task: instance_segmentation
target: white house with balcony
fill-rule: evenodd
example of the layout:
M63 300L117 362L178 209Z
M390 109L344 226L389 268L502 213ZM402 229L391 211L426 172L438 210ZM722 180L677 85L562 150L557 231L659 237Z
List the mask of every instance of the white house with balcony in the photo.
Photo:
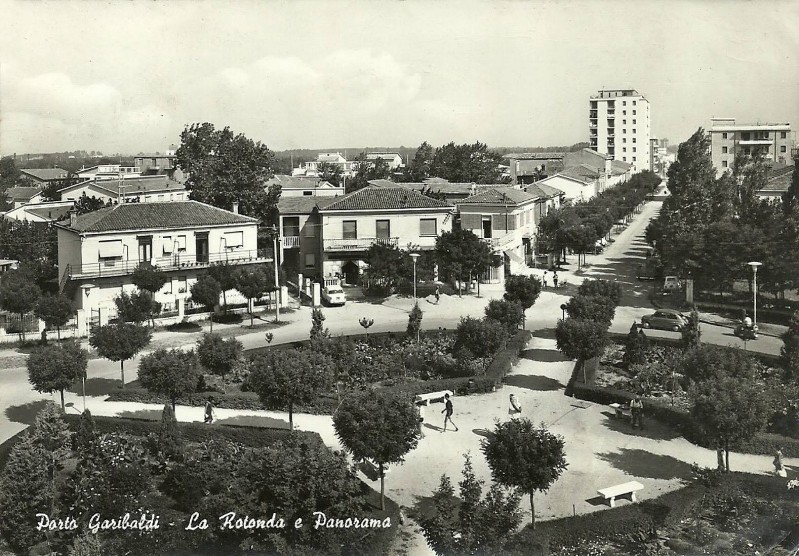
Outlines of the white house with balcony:
M319 196L330 197L345 194L345 190L343 185L337 187L328 182L317 177L306 177L282 175L278 174L265 181L265 185L267 189L273 185L279 185L281 188L281 199L289 197L299 197L304 196L308 197Z
M280 223L280 232L279 261L286 271L293 275L300 273L309 276L319 274L319 264L322 259L321 226L321 218L318 210L333 201L336 197L318 196L293 196L285 197L281 196L277 205Z
M532 255L537 224L536 215L538 196L512 187L494 187L457 202L461 228L472 232L487 243L495 254L501 257L502 265L497 268L491 268L484 280L493 283L501 283L504 279L505 274L515 274L526 265L526 259Z
M141 175L141 171L139 167L135 166L123 166L120 164L102 164L89 167L85 167L78 170L75 174L80 181L95 179L99 180L116 179L120 179L124 177L132 177Z
M165 311L182 309L190 295L190 288L200 273L210 265L219 262L242 265L272 262L272 257L257 251L257 220L195 201L159 203L123 203L78 216L72 214L67 222L57 224L59 283L60 290L74 301L76 308L88 311L100 308L114 312L114 298L122 291L136 291L129 276L140 263L149 263L168 273L169 280L155 296ZM231 291L227 303L237 303L236 294Z
M123 177L114 180L93 178L66 187L59 190L62 200L77 201L84 193L88 197L94 197L104 202L176 202L188 200L188 192L185 188L184 184L171 180L166 175L157 175L153 176L139 176Z
M356 283L361 272L367 265L365 257L370 246L374 243L397 246L401 249L434 249L437 238L441 233L452 229L455 207L449 203L431 198L405 187L380 187L371 185L347 195L336 198L318 208L320 223L321 260L317 262L306 255L305 265L310 269L312 262L322 276L343 275L347 283Z

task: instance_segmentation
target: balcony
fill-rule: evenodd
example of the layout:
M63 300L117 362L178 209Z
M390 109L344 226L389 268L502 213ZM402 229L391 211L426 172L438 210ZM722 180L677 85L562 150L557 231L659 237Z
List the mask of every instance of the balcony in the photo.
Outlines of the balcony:
M597 111L591 110L593 111L590 111L589 116L591 119L595 119L599 116L598 115Z
M282 242L283 248L300 248L300 236L282 236Z
M232 264L251 264L272 262L271 249L261 249L257 250L231 250L226 252L210 253L205 257L198 257L184 253L174 255L170 257L162 257L154 258L149 262L163 271L175 271L192 269L205 268L214 263L225 262ZM123 260L118 257L101 262L82 265L68 265L63 274L63 279L76 280L130 275L142 261L136 260Z
M324 239L324 251L365 251L369 249L372 244L397 247L399 242L399 237L387 238L363 237L365 238L339 239Z
M607 118L608 120L612 120L615 119L615 112L608 112L607 114Z
M740 145L745 145L743 146L750 145L754 146L757 145L771 145L773 142L773 140L767 139L751 139L749 140L741 140L737 143Z

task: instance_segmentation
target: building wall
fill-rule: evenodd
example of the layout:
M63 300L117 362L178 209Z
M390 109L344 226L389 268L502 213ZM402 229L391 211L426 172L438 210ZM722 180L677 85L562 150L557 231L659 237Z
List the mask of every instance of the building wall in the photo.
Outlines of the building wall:
M290 197L314 196L321 197L330 197L340 195L344 195L345 191L344 187L310 187L306 189L294 188L282 188L281 193L281 198Z
M321 255L322 251L321 244L321 235L320 225L321 219L318 213L314 212L313 214L287 215L280 215L281 237L281 254L280 263L287 262L289 266L296 266L300 273L311 274L319 274L322 264ZM299 236L294 236L292 230L287 229L287 221L291 222L293 218L297 219L299 230ZM305 255L312 255L310 258Z
M112 195L106 189L114 189L113 182L104 182L101 189L96 182L90 182L85 184L79 184L73 189L62 194L62 200L78 200L84 192L88 197L95 197L105 202L109 200L116 202L118 199L118 195ZM156 191L141 193L135 192L128 192L124 194L124 199L133 199L138 198L140 202L171 202L188 200L188 192L183 189L172 188L172 190Z
M649 169L650 159L650 148L649 141L651 132L650 107L648 100L638 93L604 98L591 98L589 102L589 142L592 149L600 153L613 155L614 159L630 163L634 166L633 173Z
M711 158L718 175L732 168L736 156L743 154L753 154L757 148L764 154L765 159L779 165L789 165L793 163L791 153L794 142L790 126L768 125L744 125L740 126L728 125L710 129L711 143ZM766 143L757 145L740 143L746 140L747 134L750 141L756 137Z
M59 280L63 276L68 264L79 268L83 263L82 255L81 237L76 233L65 230L61 228L57 228L58 254L58 258Z
M565 199L574 201L581 200L586 201L592 198L596 193L597 187L597 183L589 184L582 184L578 182L560 175L555 175L541 181L545 184L563 191L565 195Z

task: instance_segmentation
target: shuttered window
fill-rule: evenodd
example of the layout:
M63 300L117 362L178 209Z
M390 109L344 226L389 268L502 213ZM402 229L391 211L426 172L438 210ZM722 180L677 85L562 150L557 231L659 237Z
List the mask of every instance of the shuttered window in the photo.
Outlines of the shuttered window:
M477 230L481 229L481 215L477 214L463 213L461 215L461 225L462 229L473 230Z
M99 241L99 258L121 258L123 254L123 247L122 240L113 240L109 241Z

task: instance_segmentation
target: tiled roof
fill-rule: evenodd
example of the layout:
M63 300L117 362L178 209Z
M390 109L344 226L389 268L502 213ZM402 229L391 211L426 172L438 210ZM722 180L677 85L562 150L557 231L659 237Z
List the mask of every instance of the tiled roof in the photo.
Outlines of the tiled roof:
M64 188L60 189L59 192L68 191L80 187L91 185L97 188L102 189L113 195L118 195L121 186L121 192L126 195L130 195L140 193L148 193L164 191L181 191L185 190L185 185L179 182L170 179L165 175L158 175L154 176L140 176L126 177L121 180L92 178Z
M627 173L632 167L632 165L623 161L613 160L611 162L611 170L614 175L619 175Z
M283 215L288 214L310 214L315 209L320 209L325 207L339 197L331 197L300 196L298 197L281 197L277 204L278 212Z
M290 176L286 175L277 174L265 182L266 185L278 184L284 189L308 189L316 187L323 187L327 188L334 187L330 183L317 177L311 178Z
M788 166L777 170L772 170L771 175L768 179L766 185L758 192L767 192L773 194L786 192L790 186L794 171L792 166Z
M11 201L28 201L38 193L42 191L37 187L14 187L7 189L7 193Z
M513 153L505 155L503 158L517 160L556 160L563 159L566 153L560 152L536 152L534 153Z
M337 210L371 210L422 209L436 209L452 207L449 203L430 198L406 187L398 186L392 188L388 187L377 187L371 185L342 197L334 198L333 202L322 209L326 211Z
M521 190L509 187L493 187L476 194L456 203L459 205L464 204L482 204L512 206L516 206L535 199L536 196Z
M44 181L67 178L67 171L59 168L46 168L44 169L20 169L20 172L24 173Z
M80 232L95 232L126 231L144 229L172 229L234 224L252 224L258 220L195 201L183 201L181 202L149 203L124 203L97 210L77 217L74 226L66 222L62 227Z
M557 188L553 187L541 182L537 182L526 187L527 192L539 198L548 198L562 195L564 192Z
M579 180L587 183L590 181L598 179L600 176L597 170L585 164L579 164L581 165L571 166L563 169L559 174Z
M384 179L377 179L373 180L369 180L368 183L371 185L378 187L386 187L390 188L401 187L409 187L415 184L407 183L400 184L390 180Z

